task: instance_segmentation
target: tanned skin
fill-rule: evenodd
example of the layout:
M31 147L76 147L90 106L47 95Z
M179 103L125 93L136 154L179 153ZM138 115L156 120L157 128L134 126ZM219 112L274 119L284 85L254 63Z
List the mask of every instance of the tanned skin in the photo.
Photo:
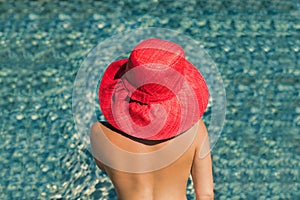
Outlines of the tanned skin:
M195 190L196 200L207 200L214 199L213 186L212 163L210 154L208 150L210 145L207 142L208 136L206 127L203 121L199 119L198 123L199 127L193 142L185 152L179 158L169 165L161 169L155 171L144 173L130 173L116 170L102 163L95 158L96 163L99 168L107 173L111 180L115 188L119 200L186 200L186 186L189 177L191 174ZM91 128L91 136L99 134L101 130L112 143L127 151L137 153L142 153L151 152L161 148L171 142L172 140L153 142L149 142L136 139L129 137L104 123L96 122ZM206 152L200 159L200 152ZM181 135L180 135L173 139L180 139Z

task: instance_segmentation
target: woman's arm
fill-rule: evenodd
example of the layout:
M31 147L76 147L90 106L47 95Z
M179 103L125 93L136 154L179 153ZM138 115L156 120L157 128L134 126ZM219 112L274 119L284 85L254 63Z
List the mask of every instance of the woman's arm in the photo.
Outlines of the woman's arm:
M196 138L198 142L197 145L195 152L193 163L191 171L192 177L193 182L196 195L196 200L202 200L214 199L213 184L212 164L209 143L208 136L206 128L204 122L200 119L197 136Z
M90 135L92 136L94 134L98 134L99 128L100 128L100 124L99 122L95 122L92 126L90 130ZM94 157L96 164L100 170L106 171L105 170L104 165L97 159Z

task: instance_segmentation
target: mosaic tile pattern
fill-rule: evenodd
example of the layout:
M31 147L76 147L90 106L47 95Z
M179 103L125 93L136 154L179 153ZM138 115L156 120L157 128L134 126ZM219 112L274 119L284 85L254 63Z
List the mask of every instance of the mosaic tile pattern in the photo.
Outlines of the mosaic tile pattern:
M88 52L99 42L117 33L136 28L153 26L169 28L184 33L201 42L217 64L225 85L227 94L227 111L226 122L220 139L212 152L216 199L300 199L300 93L300 4L297 0L231 1L158 1L77 1L71 3L67 1L26 1L0 1L0 120L0 199L115 199L116 195L111 183L106 175L97 170L90 153L80 143L72 116L72 90L77 70ZM191 181L187 187L188 200L194 198Z

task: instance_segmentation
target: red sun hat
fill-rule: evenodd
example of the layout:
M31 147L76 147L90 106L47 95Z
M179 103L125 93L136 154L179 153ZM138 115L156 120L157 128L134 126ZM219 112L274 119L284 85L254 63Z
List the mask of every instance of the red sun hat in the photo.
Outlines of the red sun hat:
M193 126L202 116L206 109L209 98L209 92L205 80L195 66L185 59L184 51L182 47L172 42L155 38L151 38L140 42L132 51L129 58L118 60L110 64L104 73L100 84L98 96L101 110L108 123L128 135L138 138L148 140L163 140L171 138L184 132Z

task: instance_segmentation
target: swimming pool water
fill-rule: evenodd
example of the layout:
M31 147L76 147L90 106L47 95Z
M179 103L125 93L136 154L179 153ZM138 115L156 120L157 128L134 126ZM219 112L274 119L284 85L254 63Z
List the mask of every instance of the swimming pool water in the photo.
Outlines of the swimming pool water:
M90 153L81 143L73 121L72 108L72 90L77 71L88 52L101 41L115 34L137 28L150 26L167 28L181 32L201 42L216 63L224 81L227 97L227 112L225 124L220 138L212 152L215 187L215 199L300 199L300 93L300 4L297 0L231 1L186 1L182 0L174 1L163 0L145 1L132 0L124 1L30 1L0 1L0 121L0 199L115 199L116 195L111 183L106 175L97 170ZM189 181L187 188L188 199L194 199L192 185Z

